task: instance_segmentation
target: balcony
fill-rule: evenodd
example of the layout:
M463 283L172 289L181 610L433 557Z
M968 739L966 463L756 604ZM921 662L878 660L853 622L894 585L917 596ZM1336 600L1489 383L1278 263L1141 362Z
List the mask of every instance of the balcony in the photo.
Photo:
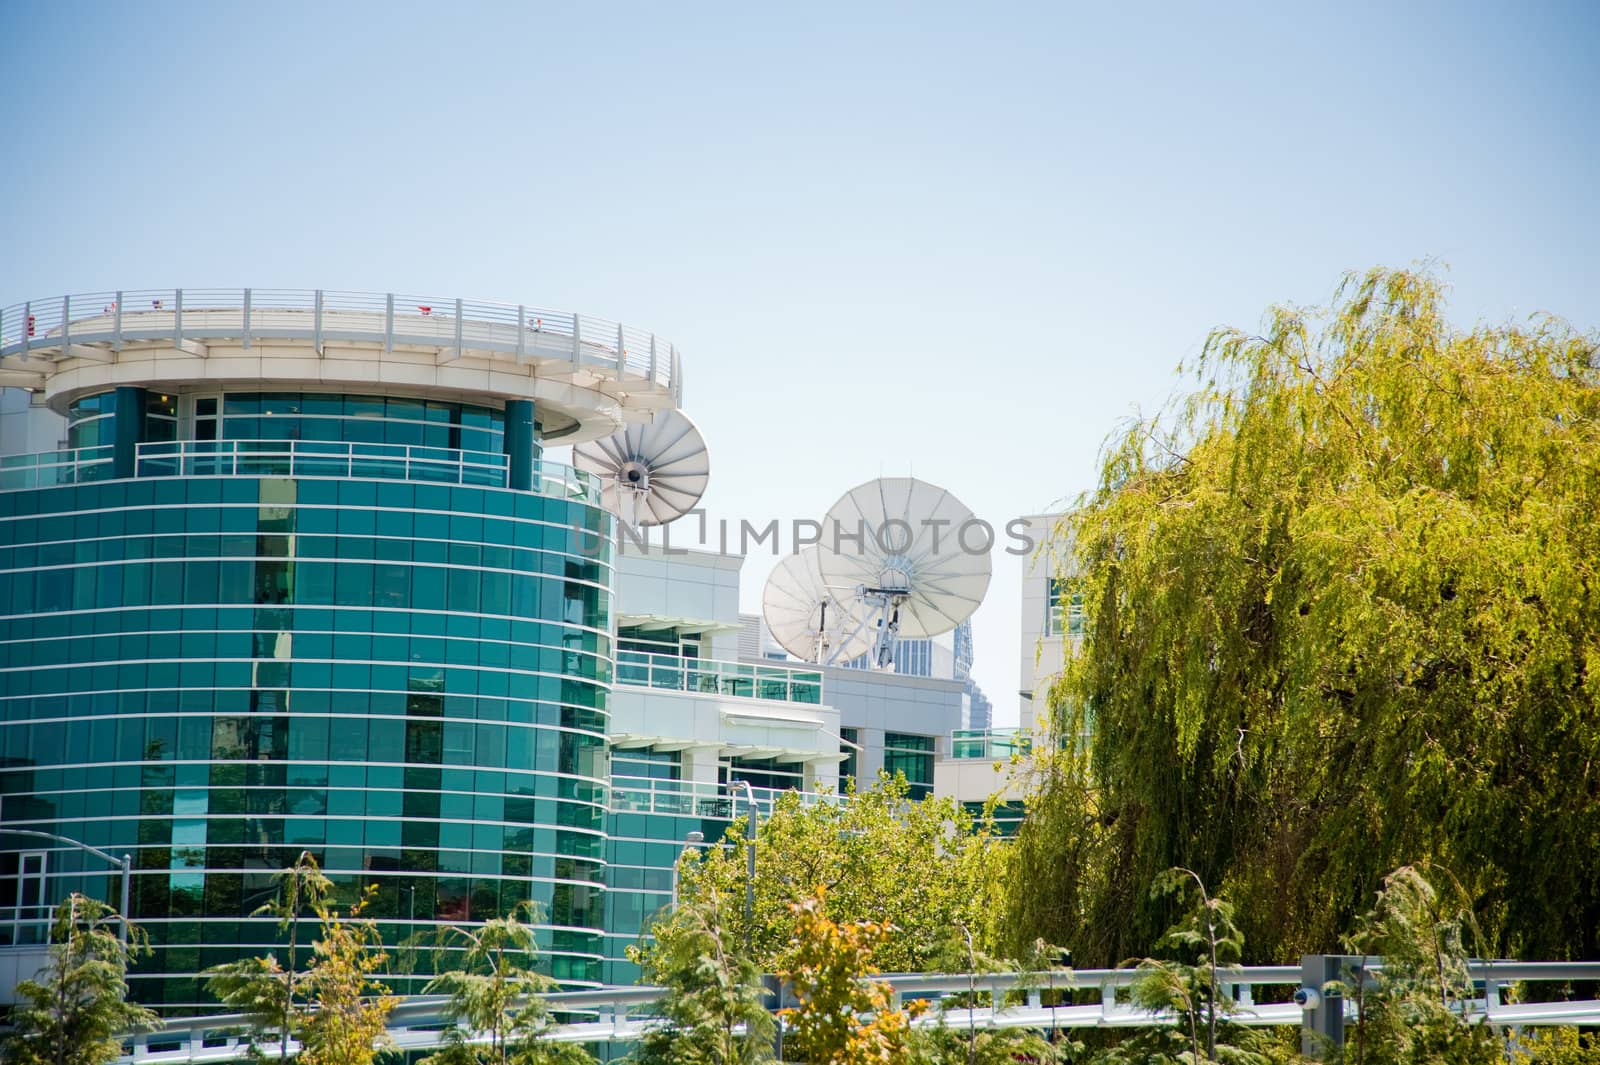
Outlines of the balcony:
M951 733L950 760L982 760L986 761L1005 760L1015 755L1028 755L1032 748L1032 736L1026 730L1015 728L1003 728L984 730L956 730Z
M404 445L294 440L150 441L136 445L135 478L206 477L271 477L394 480L505 488L508 475L507 458L504 454ZM113 447L100 447L0 457L0 491L14 491L113 480ZM541 495L599 506L601 485L593 475L566 466L542 461L534 464L531 491Z
M612 779L611 813L648 813L730 820L746 812L748 806L742 785L729 785L677 780L619 776ZM763 818L771 814L775 802L786 790L752 787L755 803ZM803 805L840 802L842 797L834 793L799 792Z
M771 665L686 658L674 655L618 650L615 680L617 685L705 694L713 694L814 705L822 704L822 674L820 670Z

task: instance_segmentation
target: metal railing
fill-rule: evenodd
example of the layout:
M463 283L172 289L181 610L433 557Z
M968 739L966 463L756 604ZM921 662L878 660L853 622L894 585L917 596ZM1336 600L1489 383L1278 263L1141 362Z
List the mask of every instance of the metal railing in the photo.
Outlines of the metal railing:
M822 674L820 670L737 662L686 658L676 655L618 650L615 683L620 685L724 695L816 705L822 704Z
M917 1027L1027 1028L1043 1032L1068 1029L1166 1027L1181 1020L1170 1012L1149 1011L1118 999L1118 989L1126 988L1139 973L1131 969L1058 970L1037 973L889 974L874 978L889 982L895 1005L914 999L936 1002L974 991L989 1004L929 1011L912 1022ZM1484 997L1473 1004L1474 1020L1499 1026L1564 1026L1600 1024L1600 1000L1535 1003L1506 1003L1503 991L1510 982L1600 981L1600 963L1472 962L1468 974L1484 988ZM564 1021L547 1032L552 1041L568 1043L633 1042L661 1022L650 1014L666 989L646 986L614 986L545 995L546 1005ZM130 1037L131 1050L117 1060L124 1065L197 1065L240 1060L245 1046L239 1033L249 1028L248 1018L237 1015L169 1019L161 1030ZM1219 974L1237 1009L1228 1016L1229 1025L1276 1027L1303 1025L1306 1010L1292 1001L1256 1004L1255 987L1300 987L1304 971L1301 966L1251 966ZM389 1016L388 1033L400 1051L433 1049L443 1044L449 1025L443 1016L444 998L417 996L402 1001ZM1046 992L1095 992L1099 1002L1045 1005ZM1354 1000L1345 1000L1345 1014L1353 1016ZM270 1043L262 1048L273 1058L279 1048Z
M611 811L615 813L653 813L730 820L745 810L744 786L638 777L613 776L611 792ZM752 787L756 806L763 816L770 815L778 798L794 789L773 789ZM810 792L797 792L803 805L841 802L841 795Z
M398 346L417 346L510 356L520 363L530 358L570 360L574 366L594 366L650 383L681 398L681 361L675 347L652 332L598 317L534 306L425 295L322 290L246 289L121 290L50 297L0 308L0 359L85 345L107 345L114 351L131 342L170 341L180 348L185 340L239 339L248 350L256 340L307 339L319 348L327 341L381 343L387 352Z
M982 730L956 730L951 733L950 758L954 760L988 760L1007 759L1014 755L1026 755L1032 750L1032 737L1028 731L1017 728L999 728Z
M113 475L112 446L96 447L0 457L0 492L47 487L110 479Z
M136 477L267 476L356 479L390 479L504 487L508 462L505 454L403 445L295 440L150 441L136 445Z
M418 446L329 441L280 440L148 441L135 445L135 478L206 477L277 477L396 480L505 488L508 480L508 459L504 454ZM0 457L0 492L113 479L112 447L104 447ZM596 476L561 464L541 461L534 463L530 491L546 496L600 506L602 485Z

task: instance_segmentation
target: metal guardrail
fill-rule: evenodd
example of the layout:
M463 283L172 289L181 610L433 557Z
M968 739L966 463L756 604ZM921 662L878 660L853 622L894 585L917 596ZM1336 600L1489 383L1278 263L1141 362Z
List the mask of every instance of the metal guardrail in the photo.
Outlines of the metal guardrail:
M604 369L667 389L681 402L681 361L675 347L652 332L602 318L534 306L411 294L318 290L244 288L124 290L49 297L0 308L0 360L68 349L73 345L106 345L114 352L130 342L169 341L180 348L185 340L240 339L247 349L258 340L288 339L309 340L319 349L326 340L381 343L386 351L402 345L497 353L523 362L529 358L568 358L575 365Z
M678 655L618 650L615 680L617 684L659 689L715 694L816 705L822 702L822 672L818 670L728 661L684 658Z
M505 488L509 462L504 454L417 446L325 441L221 440L140 442L135 448L135 478L233 476L396 480ZM100 447L0 457L0 492L109 480L113 478L112 447ZM602 485L596 476L559 463L535 462L530 490L545 496L600 506Z
M1139 974L1128 968L1025 973L929 974L888 974L875 978L889 982L896 1006L915 999L934 1001L972 992L989 996L989 1005L928 1012L912 1023L919 1027L1029 1028L1039 1030L1168 1026L1179 1022L1175 1014L1147 1011L1117 999L1117 989L1127 987ZM1485 988L1485 997L1474 1005L1474 1019L1494 1025L1540 1026L1600 1023L1600 1000L1506 1004L1502 991L1509 982L1600 981L1600 963L1495 962L1472 962L1468 974ZM575 1043L632 1042L658 1022L648 1011L666 992L658 987L622 986L552 994L544 997L552 1012L568 1019L550 1032L553 1041ZM130 1039L131 1050L118 1059L124 1065L197 1065L242 1060L245 1018L235 1015L170 1020L162 1030ZM1236 1011L1228 1017L1229 1024L1260 1027L1301 1025L1305 1011L1294 1002L1256 1004L1253 989L1265 986L1300 986L1304 970L1299 965L1239 967L1225 974L1224 989L1234 998ZM434 1049L443 1042L443 998L417 996L400 1003L390 1016L389 1034L401 1051ZM1101 1001L1088 1004L1044 1005L1043 994L1058 991L1096 991ZM1021 1000L1009 1006L1002 1002L1008 996ZM1347 1014L1354 1009L1353 999L1345 1001Z

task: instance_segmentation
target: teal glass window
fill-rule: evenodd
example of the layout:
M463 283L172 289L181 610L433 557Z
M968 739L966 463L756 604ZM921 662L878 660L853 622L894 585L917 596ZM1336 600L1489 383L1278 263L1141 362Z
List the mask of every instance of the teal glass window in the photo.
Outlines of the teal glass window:
M925 798L932 794L934 753L936 744L935 737L890 732L885 734L884 745L884 770L889 774L903 773L910 787L910 797L918 799Z

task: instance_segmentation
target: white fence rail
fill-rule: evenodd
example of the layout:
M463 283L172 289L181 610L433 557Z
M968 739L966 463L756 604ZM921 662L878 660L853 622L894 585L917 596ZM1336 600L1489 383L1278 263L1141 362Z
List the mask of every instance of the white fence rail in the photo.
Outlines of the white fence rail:
M607 319L532 305L499 303L431 295L320 290L246 289L121 290L49 297L0 308L0 357L27 360L32 352L60 351L74 345L107 345L114 351L134 341L241 339L246 347L259 340L288 339L381 343L387 351L398 345L467 349L514 357L520 362L530 358L569 357L574 365L594 367L643 381L681 397L681 364L676 347L652 332Z
M1137 975L1136 969L1055 970L1042 973L886 974L896 1004L916 998L936 1002L975 990L980 997L977 1008L928 1012L914 1022L918 1026L1029 1028L1046 1032L1071 1029L1171 1026L1179 1021L1173 1014L1142 1010L1117 996ZM1522 1027L1600 1024L1600 1000L1525 1003L1506 1002L1505 988L1514 983L1600 982L1600 963L1482 962L1472 962L1469 972L1484 994L1473 1006L1472 1018L1481 1023ZM632 1042L658 1022L650 1013L665 991L656 987L622 986L551 994L545 999L553 1012L567 1019L549 1033L555 1041L579 1043ZM242 1060L245 1017L231 1015L169 1020L161 1031L135 1036L119 1062L129 1065L197 1065ZM1254 990L1259 987L1299 987L1305 972L1301 966L1239 967L1225 974L1224 987L1239 1008L1228 1018L1229 1024L1261 1027L1300 1026L1305 1011L1293 1001L1256 1004ZM389 1033L400 1051L439 1048L444 1037L443 998L418 996L402 1002L390 1016ZM1046 993L1094 991L1100 1001L1086 1004L1045 1005ZM1354 1017L1354 1001L1345 1000L1345 1016ZM276 1056L276 1044L262 1048Z

